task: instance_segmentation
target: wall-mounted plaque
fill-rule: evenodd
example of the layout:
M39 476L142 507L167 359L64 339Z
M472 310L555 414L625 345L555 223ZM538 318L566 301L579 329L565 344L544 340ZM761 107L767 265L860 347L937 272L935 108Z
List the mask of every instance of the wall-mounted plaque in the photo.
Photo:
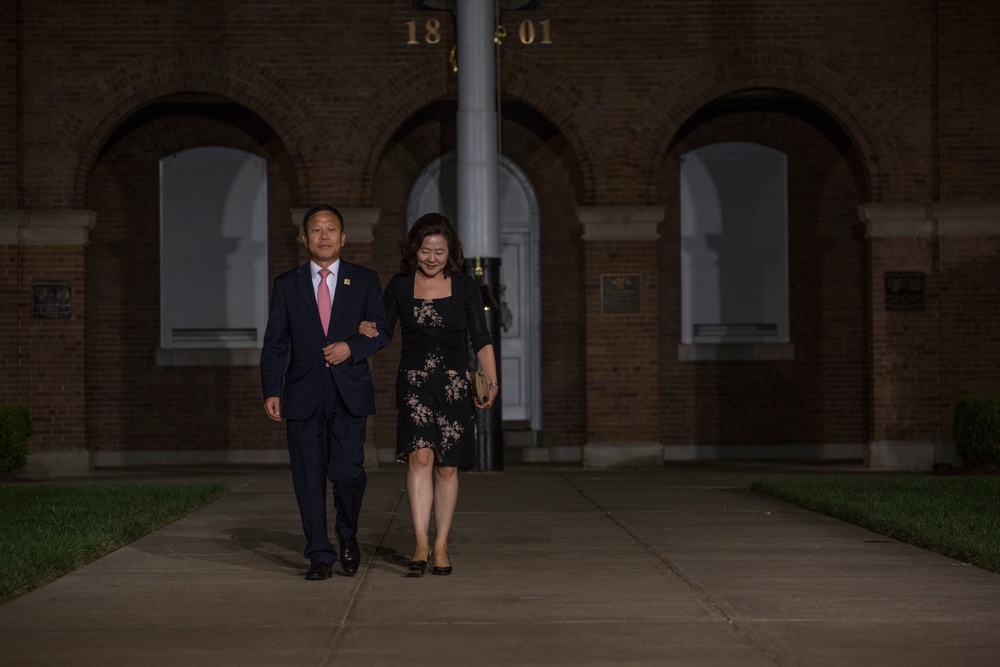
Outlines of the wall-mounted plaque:
M35 281L32 287L32 311L34 319L70 319L72 310L72 288L70 283L62 282L49 282Z
M602 314L634 314L641 313L641 275L602 275Z
M925 274L921 272L885 272L885 311L924 311L924 296Z

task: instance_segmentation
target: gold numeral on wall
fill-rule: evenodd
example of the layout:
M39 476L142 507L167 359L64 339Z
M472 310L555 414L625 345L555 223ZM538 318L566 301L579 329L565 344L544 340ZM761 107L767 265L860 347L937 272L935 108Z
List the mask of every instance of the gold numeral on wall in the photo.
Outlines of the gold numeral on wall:
M442 38L440 32L441 23L439 19L431 18L424 23L424 28L423 41L428 44L433 45L440 43ZM416 45L420 43L418 39L417 30L417 23L414 19L406 22L408 33L407 45Z
M533 43L535 39L535 27L533 22L527 19L521 21L518 30L518 35L521 43L525 45L529 45Z
M440 21L434 17L426 21L425 26L426 33L425 34L425 42L428 44L438 44L441 40L441 36L439 31L440 27Z
M531 45L535 43L546 45L552 44L550 19L546 19L536 22L530 19L524 19L518 24L518 40L524 45ZM406 45L418 45L422 42L432 46L442 42L441 27L441 21L436 18L430 18L423 23L423 35L419 34L417 20L406 21L408 39ZM501 37L498 44L503 42Z
M537 30L534 22L529 19L525 19L520 22L518 29L518 35L520 42L524 45L530 45L534 43L537 38ZM551 44L550 19L545 19L539 22L541 26L541 44Z

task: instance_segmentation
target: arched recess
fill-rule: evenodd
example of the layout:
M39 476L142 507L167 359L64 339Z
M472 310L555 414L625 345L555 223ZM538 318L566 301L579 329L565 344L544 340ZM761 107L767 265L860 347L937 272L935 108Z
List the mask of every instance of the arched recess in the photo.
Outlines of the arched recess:
M306 166L314 149L309 127L316 121L308 100L293 92L287 84L272 74L257 61L211 51L190 50L182 53L173 52L153 54L124 64L94 81L86 95L86 103L71 104L64 107L81 111L64 116L44 158L34 168L56 171L42 181L53 183L53 191L46 194L48 205L82 206L90 172L99 153L123 122L159 100L198 95L222 98L243 107L268 125L287 151L295 174L296 189L305 201L310 197L308 172Z
M751 79L733 88L718 86L695 92L701 104L693 109L690 97L674 105L686 115L671 120L671 133L659 150L650 198L666 205L659 243L659 308L661 372L671 379L661 385L661 402L673 408L661 414L661 436L667 444L697 443L707 447L733 445L730 456L764 457L781 450L782 443L815 443L821 456L854 457L868 438L868 318L870 277L857 205L873 197L872 190L885 176L883 155L875 160L869 132L850 134L846 123L800 91L769 87ZM680 185L681 157L700 147L747 141L787 154L787 252L788 342L724 341L717 344L682 344L681 261L683 234ZM766 249L759 237L735 248L740 261ZM747 209L733 212L732 223L738 226L748 223ZM722 238L715 238L715 249L729 245ZM732 281L724 289L734 296Z
M654 149L634 157L646 175L648 197L655 202L660 166L685 123L718 100L744 92L778 91L781 98L795 98L818 111L838 126L849 140L864 169L867 181L865 188L871 201L906 198L906 190L897 143L891 131L874 111L876 104L859 80L835 66L807 53L763 48L755 53L733 52L714 61L688 70L684 76L664 82L659 91L653 94L641 126Z

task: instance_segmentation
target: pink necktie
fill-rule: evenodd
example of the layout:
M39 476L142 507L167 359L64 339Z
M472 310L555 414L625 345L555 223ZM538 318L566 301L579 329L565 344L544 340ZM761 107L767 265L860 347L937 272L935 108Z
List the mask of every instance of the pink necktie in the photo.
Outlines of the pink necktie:
M327 281L327 277L331 274L331 270L323 268L319 272L321 279L317 292L317 298L319 313L324 333L328 331L332 307L330 290Z

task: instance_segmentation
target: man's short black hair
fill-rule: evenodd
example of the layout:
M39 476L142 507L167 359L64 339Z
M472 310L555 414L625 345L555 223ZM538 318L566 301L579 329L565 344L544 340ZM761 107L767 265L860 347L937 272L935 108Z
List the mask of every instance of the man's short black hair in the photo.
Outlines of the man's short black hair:
M344 228L344 219L340 212L333 206L326 204L320 204L311 208L305 213L302 224L304 234L308 235L307 225L310 218L315 214L322 211L326 211L335 215L340 222L342 232L346 231Z

